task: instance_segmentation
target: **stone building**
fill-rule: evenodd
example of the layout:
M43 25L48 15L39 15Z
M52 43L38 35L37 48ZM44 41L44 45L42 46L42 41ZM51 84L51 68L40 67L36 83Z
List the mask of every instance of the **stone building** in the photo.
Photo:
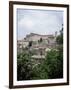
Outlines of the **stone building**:
M32 51L34 49L36 54L39 54L37 55L42 54L42 55L45 54L46 50L50 50L50 49L55 47L56 42L55 41L55 36L51 35L43 35L32 33L31 33L27 35L26 36L23 40L18 40L17 43L18 53L20 51L21 53L23 48L28 48L29 47L29 43L31 43L31 45L29 49Z
M39 64L44 61L46 55L48 51L52 50L51 49L56 47L56 34L55 36L53 35L41 35L33 33L31 33L27 35L26 36L25 38L21 40L17 40L17 53L23 53L23 52L27 53L25 52L32 53L31 59L34 65L37 64L35 65Z
M54 43L54 36L52 35L43 35L32 33L28 34L30 35L26 35L25 40L30 41L36 41L40 40L41 37L42 39L42 40L46 41L50 43Z

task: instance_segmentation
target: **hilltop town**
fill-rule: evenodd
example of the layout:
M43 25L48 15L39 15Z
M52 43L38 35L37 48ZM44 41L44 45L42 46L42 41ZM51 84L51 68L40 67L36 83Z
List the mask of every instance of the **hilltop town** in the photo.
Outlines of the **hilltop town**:
M32 58L38 59L42 58L43 60L45 57L45 55L47 51L51 50L51 49L56 47L56 34L55 36L53 35L43 35L32 33L31 33L27 35L26 36L24 39L20 40L17 41L17 52L19 53L26 52L30 51L28 52L32 53Z
M17 79L20 80L30 80L39 79L43 79L48 78L46 79L57 78L62 78L63 76L63 27L60 31L60 33L59 35L56 31L55 34L56 35L42 35L34 33L27 34L26 37L21 40L17 40L17 63L18 67L17 72L18 74Z

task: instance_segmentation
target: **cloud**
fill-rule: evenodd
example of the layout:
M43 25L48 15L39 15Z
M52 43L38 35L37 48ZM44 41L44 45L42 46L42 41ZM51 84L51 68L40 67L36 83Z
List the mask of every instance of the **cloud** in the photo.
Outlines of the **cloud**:
M49 11L35 10L23 10L19 9L17 14L18 16L18 36L19 38L23 38L27 35L26 34L32 33L30 32L34 33L41 34L53 34L56 32L54 31L59 31L61 28L62 22L63 24L63 12L61 11L62 12L58 11Z
M18 24L20 27L29 29L33 27L33 25L34 25L32 20L26 17L27 18L22 18L19 22Z

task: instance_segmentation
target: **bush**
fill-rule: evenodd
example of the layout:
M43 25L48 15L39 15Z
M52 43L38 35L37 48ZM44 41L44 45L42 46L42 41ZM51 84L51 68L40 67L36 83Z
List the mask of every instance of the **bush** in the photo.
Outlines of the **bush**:
M36 79L34 80L41 79L48 79L48 77L47 73L44 68L44 65L43 64L39 64L33 68L32 77L32 79Z
M18 55L17 58L18 59L17 62L17 80L30 80L31 78L31 69L32 71L31 62L31 56L29 54L25 53L22 53Z
M44 79L50 79L59 78L63 78L63 51L62 46L57 48L59 49L57 50L51 49L51 50L47 52L45 59L43 62L44 63L38 64L33 68L33 65L31 64L33 64L31 60L31 55L28 53L24 53L18 54L17 59L18 59L17 62L17 80L29 80Z
M59 51L53 50L53 49L47 53L45 62L44 63L45 66L43 67L46 69L48 76L49 79L60 78L64 77L63 76L63 54Z

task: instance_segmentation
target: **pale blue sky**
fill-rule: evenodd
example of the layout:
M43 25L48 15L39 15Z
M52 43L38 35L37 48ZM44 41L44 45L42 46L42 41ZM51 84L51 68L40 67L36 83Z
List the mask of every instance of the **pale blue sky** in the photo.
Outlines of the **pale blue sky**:
M25 9L17 9L17 33L18 37L17 35L18 39L23 39L27 34L34 33L45 35L51 34L55 34L56 30L58 33L59 31L62 27L63 21L63 11L60 11L56 10L58 11L46 10L33 10L29 9L31 10Z

